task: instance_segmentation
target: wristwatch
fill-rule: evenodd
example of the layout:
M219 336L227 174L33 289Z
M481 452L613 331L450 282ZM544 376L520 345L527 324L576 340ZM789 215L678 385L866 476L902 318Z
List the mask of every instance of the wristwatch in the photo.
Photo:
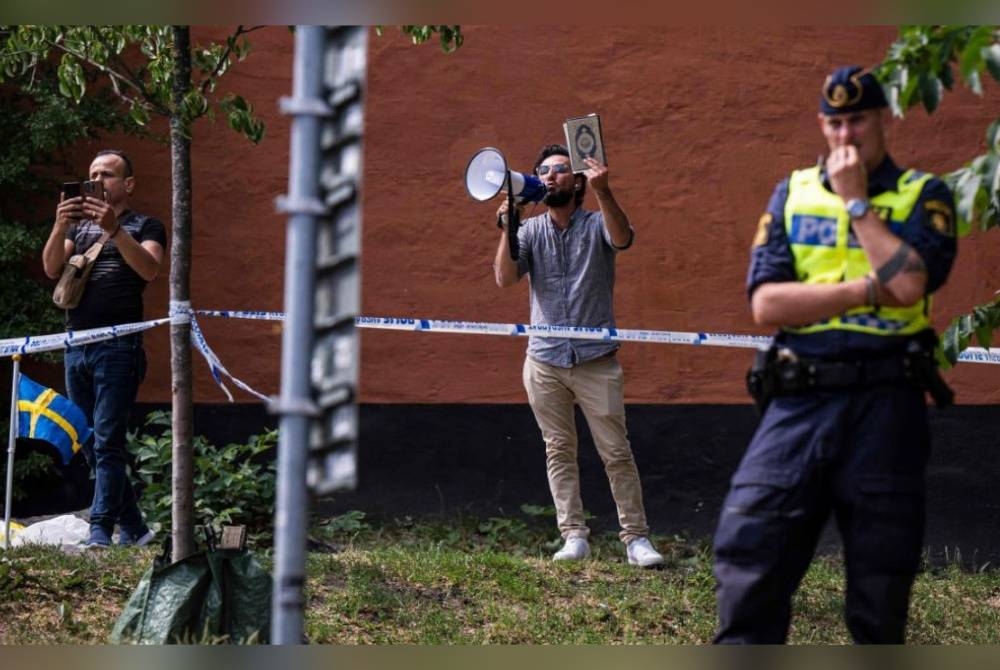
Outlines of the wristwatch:
M863 217L867 214L871 207L870 201L866 199L852 198L846 202L846 211L851 219L859 219Z

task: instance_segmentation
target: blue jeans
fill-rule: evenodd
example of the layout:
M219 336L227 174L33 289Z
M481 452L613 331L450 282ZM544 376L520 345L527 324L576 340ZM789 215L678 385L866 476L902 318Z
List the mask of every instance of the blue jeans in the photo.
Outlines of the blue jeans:
M80 407L90 421L94 431L93 440L83 447L84 454L95 475L95 491L90 513L91 526L100 526L110 535L117 521L125 534L138 538L146 529L127 472L128 455L126 445L127 422L146 371L146 360L141 334L134 334L100 342L67 348L65 356L66 385L70 399Z

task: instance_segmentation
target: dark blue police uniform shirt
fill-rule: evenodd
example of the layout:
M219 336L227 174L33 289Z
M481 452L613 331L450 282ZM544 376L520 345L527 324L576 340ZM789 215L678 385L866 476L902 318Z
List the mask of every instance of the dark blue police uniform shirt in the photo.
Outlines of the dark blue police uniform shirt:
M957 224L952 216L950 234L939 232L931 223L925 203L934 200L945 202L954 214L954 198L948 187L939 178L931 178L924 186L916 204L907 220L902 225L892 224L893 232L915 249L925 264L928 272L927 293L933 293L946 281L957 251L957 241L954 232ZM788 177L776 186L766 209L771 216L766 242L752 248L746 288L750 297L759 285L770 282L797 281L794 260L785 229L784 210L788 194ZM777 339L801 355L834 359L884 355L901 349L910 338L906 336L882 336L843 330L831 330L808 334L779 333ZM895 189L903 172L888 156L869 176L869 197ZM824 170L823 185L832 192Z

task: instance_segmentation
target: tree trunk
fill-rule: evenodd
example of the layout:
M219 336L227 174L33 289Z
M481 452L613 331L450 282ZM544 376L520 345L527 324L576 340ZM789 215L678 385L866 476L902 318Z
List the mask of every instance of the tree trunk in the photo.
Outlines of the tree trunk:
M170 297L172 315L190 307L190 266L192 233L190 139L189 128L182 115L182 102L191 85L191 60L189 27L176 25L173 30L174 42L173 65L174 75L170 129L172 176L172 235L170 261ZM192 394L190 321L187 317L171 322L172 426L172 560L176 562L193 553L195 548L194 536Z

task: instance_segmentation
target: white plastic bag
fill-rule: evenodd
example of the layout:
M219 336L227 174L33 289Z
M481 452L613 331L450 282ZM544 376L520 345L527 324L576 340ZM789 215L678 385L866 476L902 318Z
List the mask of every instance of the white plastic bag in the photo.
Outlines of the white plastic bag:
M89 522L72 515L64 515L31 524L27 526L11 539L11 546L17 546L27 544L65 545L75 545L86 541L89 536Z

